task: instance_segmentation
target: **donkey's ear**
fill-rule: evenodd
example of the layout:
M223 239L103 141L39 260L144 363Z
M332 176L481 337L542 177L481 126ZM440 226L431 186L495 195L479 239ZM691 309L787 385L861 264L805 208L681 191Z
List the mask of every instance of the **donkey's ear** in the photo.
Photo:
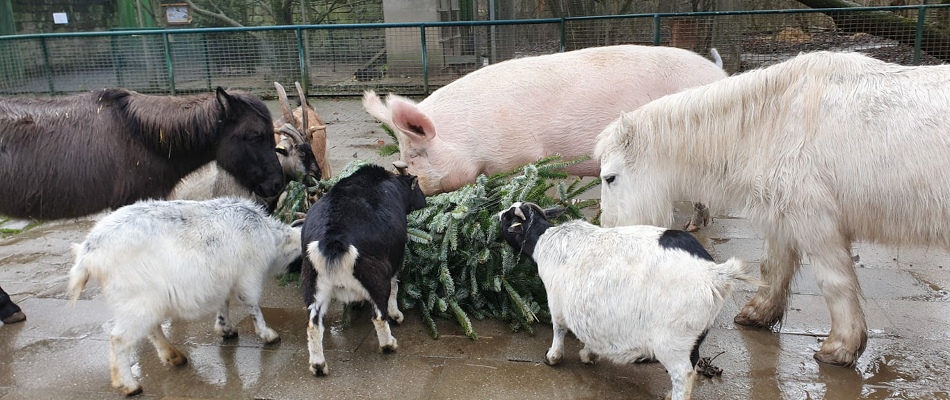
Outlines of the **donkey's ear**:
M223 111L223 115L230 116L233 111L232 101L231 97L222 87L218 86L215 92L215 96Z

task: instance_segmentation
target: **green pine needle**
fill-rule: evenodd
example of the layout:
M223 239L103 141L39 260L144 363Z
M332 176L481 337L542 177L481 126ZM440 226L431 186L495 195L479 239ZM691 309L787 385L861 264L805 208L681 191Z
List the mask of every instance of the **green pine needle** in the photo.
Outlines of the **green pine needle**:
M408 215L408 237L404 264L400 273L399 303L407 310L418 309L432 337L436 339L440 337L434 317L455 319L468 337L478 338L469 316L479 319L491 318L506 322L513 331L533 332L532 323L550 319L544 286L537 274L537 267L531 258L516 254L500 237L498 215L516 201L530 201L543 207L558 206L566 209L562 220L584 217L583 210L599 210L598 200L581 200L576 198L598 185L600 180L564 179L563 168L588 160L589 157L566 161L557 156L550 156L519 169L490 176L479 176L474 183L453 192L427 197L427 207ZM310 198L325 191L369 161L352 161L335 177L308 186L298 182L291 182L276 213L289 223L297 213L305 213L310 206ZM294 280L294 276L288 276L283 284Z

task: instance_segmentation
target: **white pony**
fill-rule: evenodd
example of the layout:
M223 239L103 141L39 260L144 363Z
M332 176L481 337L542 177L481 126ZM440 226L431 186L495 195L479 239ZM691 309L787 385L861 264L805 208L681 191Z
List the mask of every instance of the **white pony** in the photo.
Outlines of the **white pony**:
M890 64L855 53L819 52L801 55L788 61L658 99L616 120L600 134L594 156L601 161L603 224L609 226L640 224L669 225L672 199L706 197L712 205L736 207L765 234L765 256L760 267L766 283L734 319L737 324L769 327L781 320L787 304L789 284L800 265L802 252L808 255L832 316L831 333L814 357L819 361L840 366L853 366L867 344L867 327L859 300L860 292L850 253L852 241L861 240L894 245L917 244L950 247L950 156L950 65L912 67Z

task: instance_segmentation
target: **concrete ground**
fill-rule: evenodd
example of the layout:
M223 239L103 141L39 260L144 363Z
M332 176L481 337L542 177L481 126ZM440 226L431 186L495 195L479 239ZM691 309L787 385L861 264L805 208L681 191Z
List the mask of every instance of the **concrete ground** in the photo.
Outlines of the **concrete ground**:
M406 322L393 329L400 349L394 354L379 354L368 310L357 309L349 326L341 323L342 306L333 306L329 320L334 321L325 338L330 376L315 378L308 372L305 328L307 315L297 287L268 282L262 305L267 323L283 337L281 343L264 346L253 333L252 321L235 310L240 338L224 342L213 334L213 315L203 320L166 325L169 339L190 358L187 366L163 366L148 342L139 343L134 372L145 390L141 398L242 399L364 398L453 399L661 398L670 388L669 378L660 364L620 365L604 362L589 367L578 362L579 343L571 337L562 364L554 368L541 363L551 339L551 327L538 322L535 335L509 332L505 325L492 321L475 321L478 341L469 340L453 321L438 321L442 339L432 340L415 310L406 310ZM833 399L950 398L950 279L945 266L950 257L944 250L895 248L856 243L857 271L864 293L863 303L870 331L869 346L854 369L821 366L811 357L830 328L830 317L807 262L794 284L786 321L772 332L735 327L732 318L753 293L744 286L730 298L701 350L703 356L718 356L712 363L723 370L721 378L698 378L694 392L695 398L752 399ZM111 313L101 300L96 285L88 287L75 307L66 305L66 274L73 261L68 244L81 241L95 222L95 217L45 223L0 241L0 285L17 301L29 318L24 322L0 327L0 399L80 399L119 398L109 381L108 351ZM354 99L314 99L318 113L327 121L335 171L353 159L377 159L378 140L390 141ZM751 262L758 262L763 242L746 221L725 212L698 235L718 261L735 255Z

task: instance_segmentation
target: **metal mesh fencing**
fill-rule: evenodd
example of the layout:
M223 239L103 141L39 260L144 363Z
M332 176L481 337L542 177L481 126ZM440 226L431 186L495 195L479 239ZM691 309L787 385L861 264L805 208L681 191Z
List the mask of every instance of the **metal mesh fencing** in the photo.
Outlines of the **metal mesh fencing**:
M710 47L717 49L728 72L735 73L776 63L810 50L859 51L883 60L908 65L946 63L950 58L950 5L897 7L820 10L745 11L701 13L642 14L618 16L483 22L294 26L289 27L200 29L9 36L0 38L0 94L69 93L116 85L147 93L180 93L209 91L217 86L247 90L266 97L275 95L273 81L291 87L296 80L305 83L311 95L360 95L365 89L406 94L425 94L479 68L509 59L591 47L621 44L659 45L686 48L708 56Z

